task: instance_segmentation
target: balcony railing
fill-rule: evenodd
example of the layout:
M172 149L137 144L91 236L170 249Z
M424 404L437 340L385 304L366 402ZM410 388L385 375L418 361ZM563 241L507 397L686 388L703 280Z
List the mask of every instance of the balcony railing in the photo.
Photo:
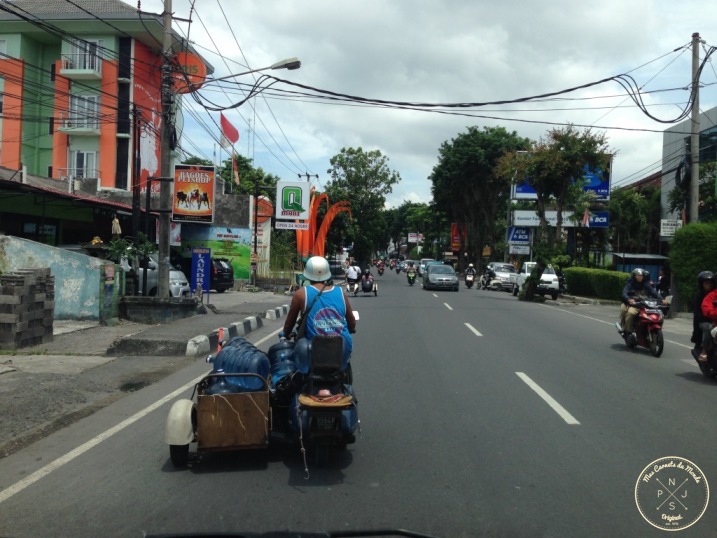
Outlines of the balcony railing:
M98 169L82 168L58 168L58 177L62 180L66 180L71 177L75 179L100 179L100 174Z
M72 53L62 55L62 59L61 74L69 78L78 79L86 79L101 78L102 70L102 58L96 54L90 53Z
M70 134L89 136L100 134L100 122L97 116L89 114L72 113L69 115L60 115L59 120L58 130Z

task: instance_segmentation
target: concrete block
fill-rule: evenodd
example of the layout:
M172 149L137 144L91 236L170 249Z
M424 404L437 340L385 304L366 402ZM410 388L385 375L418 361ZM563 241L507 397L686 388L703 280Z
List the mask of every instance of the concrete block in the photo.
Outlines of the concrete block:
M191 339L187 342L186 352L186 356L199 356L209 354L211 350L209 339L207 336L198 336Z

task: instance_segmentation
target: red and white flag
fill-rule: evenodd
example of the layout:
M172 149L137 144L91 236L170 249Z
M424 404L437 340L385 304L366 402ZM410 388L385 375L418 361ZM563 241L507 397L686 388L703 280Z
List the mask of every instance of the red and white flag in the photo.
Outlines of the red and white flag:
M224 116L220 111L220 124L222 135L221 145L226 148L237 143L240 137L239 132Z
M589 227L589 223L590 215L589 210L586 208L585 212L582 219L581 224L582 226Z

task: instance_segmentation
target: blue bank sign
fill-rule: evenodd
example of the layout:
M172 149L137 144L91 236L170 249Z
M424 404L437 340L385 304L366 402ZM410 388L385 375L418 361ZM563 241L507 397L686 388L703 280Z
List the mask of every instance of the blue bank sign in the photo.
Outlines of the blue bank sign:
M595 201L609 201L610 197L610 167L606 170L592 170L586 166L582 178L584 192L593 192L596 196ZM529 179L521 183L514 185L512 199L530 200L537 198L536 192L530 183Z
M530 244L530 238L531 232L530 228L526 227L521 227L511 226L510 228L509 226L508 241L509 244L520 245L526 245Z

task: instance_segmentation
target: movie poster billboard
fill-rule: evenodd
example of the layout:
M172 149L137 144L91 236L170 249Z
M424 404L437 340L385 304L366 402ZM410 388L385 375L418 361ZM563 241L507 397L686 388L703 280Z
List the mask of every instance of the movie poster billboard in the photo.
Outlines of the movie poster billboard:
M173 222L181 222L211 224L214 220L215 182L215 166L186 165L175 165L174 182L174 190L172 216Z

